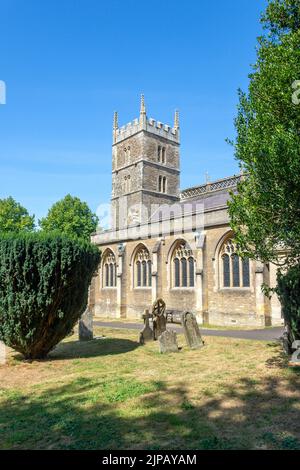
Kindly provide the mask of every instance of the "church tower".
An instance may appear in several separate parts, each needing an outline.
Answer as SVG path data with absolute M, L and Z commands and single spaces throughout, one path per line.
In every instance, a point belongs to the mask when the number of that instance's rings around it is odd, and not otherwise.
M 113 129 L 112 166 L 112 206 L 113 226 L 117 229 L 136 224 L 147 222 L 159 204 L 174 204 L 179 200 L 180 176 L 180 156 L 179 151 L 180 143 L 179 114 L 176 110 L 173 127 L 147 117 L 144 98 L 142 94 L 139 117 L 126 125 L 119 128 L 118 121 L 118 114 L 114 112 Z

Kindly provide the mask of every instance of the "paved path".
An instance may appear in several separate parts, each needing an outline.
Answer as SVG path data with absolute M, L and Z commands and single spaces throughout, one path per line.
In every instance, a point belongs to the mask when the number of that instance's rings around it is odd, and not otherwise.
M 283 327 L 275 327 L 263 329 L 243 330 L 223 330 L 205 329 L 200 327 L 201 333 L 205 336 L 215 336 L 235 338 L 256 340 L 271 341 L 278 340 L 283 333 Z M 126 323 L 114 321 L 113 322 L 105 321 L 94 321 L 94 325 L 102 327 L 118 328 L 125 329 L 129 329 L 142 330 L 142 323 Z M 178 332 L 182 332 L 182 328 L 180 325 L 176 324 L 169 323 L 168 325 L 173 328 L 177 330 Z

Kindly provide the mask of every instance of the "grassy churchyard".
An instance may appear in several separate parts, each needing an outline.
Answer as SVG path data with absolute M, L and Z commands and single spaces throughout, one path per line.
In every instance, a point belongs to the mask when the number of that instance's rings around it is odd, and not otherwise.
M 300 449 L 300 373 L 287 367 L 279 345 L 265 342 L 215 337 L 204 337 L 205 347 L 199 350 L 188 350 L 183 337 L 179 335 L 179 345 L 183 347 L 179 353 L 159 355 L 157 342 L 148 343 L 144 346 L 138 346 L 138 331 L 103 328 L 95 328 L 96 336 L 105 335 L 104 339 L 96 339 L 90 342 L 77 342 L 77 334 L 68 338 L 56 347 L 47 360 L 28 362 L 23 360 L 19 354 L 11 350 L 6 365 L 0 366 L 0 449 L 227 449 Z

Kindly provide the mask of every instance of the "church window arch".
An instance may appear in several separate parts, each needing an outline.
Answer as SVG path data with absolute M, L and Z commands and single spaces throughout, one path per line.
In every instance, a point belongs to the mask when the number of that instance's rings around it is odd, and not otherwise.
M 150 258 L 150 254 L 146 247 L 141 246 L 137 251 L 134 257 L 134 287 L 151 287 L 152 281 L 152 263 Z
M 102 265 L 103 267 L 102 271 L 103 273 L 102 280 L 102 284 L 103 288 L 116 287 L 116 261 L 115 256 L 111 250 L 107 250 L 107 251 L 104 256 Z
M 220 249 L 219 256 L 220 278 L 220 287 L 227 288 L 235 288 L 250 287 L 250 262 L 249 258 L 242 258 L 238 253 L 238 245 L 234 242 L 233 238 L 229 237 L 223 243 Z
M 192 251 L 184 241 L 182 241 L 176 245 L 173 251 L 171 259 L 172 279 L 172 287 L 179 288 L 193 288 L 195 285 L 195 259 Z

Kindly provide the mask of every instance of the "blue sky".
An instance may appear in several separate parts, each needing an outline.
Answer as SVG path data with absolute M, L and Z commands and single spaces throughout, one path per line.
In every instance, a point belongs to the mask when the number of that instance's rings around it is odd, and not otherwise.
M 111 139 L 113 111 L 118 110 L 120 126 L 138 116 L 140 92 L 145 94 L 148 116 L 172 125 L 175 107 L 180 110 L 181 136 L 181 188 L 204 183 L 206 171 L 213 180 L 238 172 L 231 147 L 225 142 L 225 138 L 234 136 L 233 120 L 236 113 L 238 87 L 247 88 L 250 66 L 255 60 L 256 37 L 262 32 L 258 17 L 266 5 L 266 0 L 175 0 L 148 1 L 128 0 L 97 1 L 93 0 L 0 0 L 0 79 L 5 81 L 7 88 L 7 104 L 0 106 L 0 198 L 11 195 L 39 218 L 45 215 L 52 204 L 69 193 L 86 201 L 95 212 L 98 205 L 109 200 L 111 188 Z

